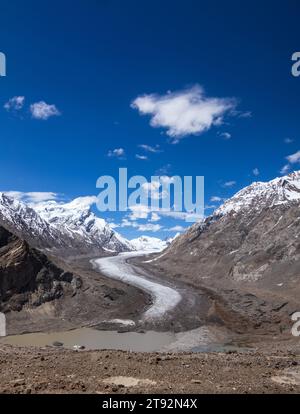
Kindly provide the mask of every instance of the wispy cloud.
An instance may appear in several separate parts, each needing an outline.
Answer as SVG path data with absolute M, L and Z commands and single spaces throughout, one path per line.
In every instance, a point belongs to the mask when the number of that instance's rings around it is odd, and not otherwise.
M 285 144 L 290 144 L 294 142 L 294 140 L 290 138 L 285 138 L 284 141 Z
M 258 168 L 254 168 L 252 171 L 253 175 L 255 176 L 259 176 L 260 174 L 260 172 Z
M 292 168 L 293 164 L 295 164 L 300 163 L 300 150 L 298 151 L 285 157 L 285 159 L 289 162 L 283 166 L 280 171 L 281 174 L 287 174 Z
M 222 198 L 218 196 L 212 196 L 210 199 L 211 202 L 219 202 L 223 201 L 223 198 Z
M 168 195 L 168 191 L 166 190 L 162 190 L 161 192 L 161 187 L 162 187 L 160 182 L 148 182 L 144 184 L 143 183 L 142 187 L 144 191 L 147 196 L 157 200 L 160 199 L 166 198 Z
M 165 165 L 164 165 L 157 170 L 155 171 L 155 175 L 159 175 L 160 176 L 162 175 L 166 175 L 170 174 L 172 167 L 172 165 L 171 164 L 167 164 Z
M 60 116 L 61 114 L 54 104 L 48 104 L 44 101 L 39 101 L 41 102 L 34 103 L 30 105 L 30 110 L 31 114 L 34 119 L 43 120 L 47 120 L 51 117 L 56 116 Z
M 156 222 L 160 220 L 161 220 L 161 218 L 156 212 L 152 212 L 151 215 L 150 221 L 152 222 Z
M 135 157 L 140 160 L 148 160 L 148 157 L 145 155 L 136 154 Z
M 222 124 L 225 114 L 233 110 L 236 105 L 235 99 L 223 98 L 206 97 L 203 88 L 197 84 L 194 87 L 176 92 L 170 92 L 165 95 L 150 94 L 137 97 L 132 103 L 131 107 L 138 110 L 141 115 L 151 115 L 150 125 L 153 127 L 161 127 L 167 129 L 167 135 L 173 138 L 173 143 L 177 143 L 182 138 L 188 135 L 198 135 L 208 130 L 213 126 Z
M 163 151 L 161 150 L 159 145 L 153 146 L 152 146 L 145 144 L 141 144 L 137 146 L 147 152 L 154 153 L 160 153 Z
M 236 185 L 236 181 L 230 180 L 232 181 L 228 181 L 223 184 L 223 187 L 229 188 L 234 186 Z
M 125 152 L 126 151 L 122 148 L 115 148 L 117 149 L 109 150 L 109 151 L 107 155 L 109 157 L 114 157 L 120 159 L 124 159 L 126 155 Z
M 186 230 L 186 228 L 182 226 L 178 225 L 175 226 L 168 229 L 169 231 L 178 232 L 182 232 Z
M 137 231 L 146 232 L 157 232 L 164 228 L 159 224 L 149 223 L 151 222 L 143 223 L 139 223 L 135 220 L 128 220 L 127 218 L 123 218 L 122 222 L 117 226 L 122 227 L 131 227 L 137 230 Z
M 158 224 L 146 223 L 147 224 L 142 224 L 138 225 L 137 230 L 142 232 L 147 231 L 153 232 L 157 232 L 162 229 L 162 226 Z
M 29 192 L 11 191 L 7 191 L 9 192 L 5 192 L 5 194 L 11 197 L 20 201 L 22 201 L 27 204 L 36 204 L 47 201 L 52 200 L 58 200 L 60 197 L 60 195 L 56 193 L 52 192 Z
M 245 111 L 233 110 L 232 113 L 232 115 L 237 117 L 238 118 L 252 118 L 253 115 L 251 111 Z
M 225 140 L 227 140 L 231 139 L 232 135 L 228 132 L 221 132 L 223 133 L 219 133 L 218 135 Z
M 24 105 L 25 99 L 25 97 L 23 96 L 14 96 L 7 102 L 4 104 L 4 108 L 8 111 L 18 111 L 22 109 Z
M 288 156 L 286 158 L 289 162 L 289 163 L 293 164 L 298 163 L 300 162 L 300 150 L 295 153 Z
M 280 173 L 284 175 L 288 173 L 289 172 L 291 168 L 290 164 L 286 164 L 281 168 Z

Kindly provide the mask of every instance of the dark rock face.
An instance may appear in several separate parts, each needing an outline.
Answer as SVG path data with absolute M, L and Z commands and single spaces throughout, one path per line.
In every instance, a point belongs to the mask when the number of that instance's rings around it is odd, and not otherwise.
M 4 312 L 13 311 L 20 311 L 24 306 L 35 307 L 66 295 L 75 295 L 77 291 L 81 286 L 81 279 L 69 272 L 65 272 L 52 263 L 44 254 L 32 248 L 24 241 L 20 239 L 2 227 L 0 227 L 0 311 Z

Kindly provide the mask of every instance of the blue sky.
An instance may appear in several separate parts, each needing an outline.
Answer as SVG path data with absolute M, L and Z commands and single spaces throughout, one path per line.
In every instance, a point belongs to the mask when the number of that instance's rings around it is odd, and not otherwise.
M 0 187 L 2 191 L 53 192 L 66 199 L 97 194 L 96 181 L 101 174 L 117 176 L 119 167 L 127 167 L 129 175 L 140 174 L 148 178 L 157 171 L 165 170 L 171 175 L 205 175 L 205 203 L 209 206 L 218 205 L 216 198 L 228 198 L 241 188 L 255 180 L 268 180 L 280 175 L 281 168 L 300 169 L 296 158 L 285 159 L 299 151 L 299 111 L 300 79 L 291 75 L 291 55 L 300 49 L 298 27 L 300 7 L 297 1 L 276 2 L 200 1 L 115 0 L 35 1 L 1 1 L 0 10 L 0 51 L 5 53 L 7 60 L 7 77 L 0 77 Z M 135 224 L 157 225 L 148 234 L 164 237 L 174 234 L 169 228 L 188 225 L 184 221 L 168 218 L 152 221 L 150 215 L 147 220 L 136 220 L 134 225 L 117 228 L 124 236 L 133 237 L 143 232 Z M 176 120 L 176 98 L 183 99 L 186 115 L 182 122 Z M 199 113 L 194 104 L 203 104 L 205 112 L 200 126 L 196 121 Z M 120 224 L 125 216 L 118 213 L 102 215 Z M 158 151 L 151 151 L 138 145 L 146 145 Z M 164 111 L 166 99 L 170 105 Z

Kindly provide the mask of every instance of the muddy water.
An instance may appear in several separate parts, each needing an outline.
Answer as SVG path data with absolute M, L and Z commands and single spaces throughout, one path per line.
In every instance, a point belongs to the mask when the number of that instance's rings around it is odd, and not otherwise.
M 174 342 L 176 338 L 175 334 L 167 332 L 160 332 L 148 331 L 144 333 L 127 332 L 119 333 L 116 331 L 101 331 L 89 328 L 81 328 L 70 331 L 54 333 L 35 333 L 11 336 L 0 338 L 0 343 L 21 346 L 35 346 L 37 347 L 52 346 L 54 342 L 61 342 L 65 348 L 73 349 L 74 344 L 83 346 L 88 350 L 114 349 L 121 350 L 129 350 L 137 352 L 151 352 L 158 351 Z

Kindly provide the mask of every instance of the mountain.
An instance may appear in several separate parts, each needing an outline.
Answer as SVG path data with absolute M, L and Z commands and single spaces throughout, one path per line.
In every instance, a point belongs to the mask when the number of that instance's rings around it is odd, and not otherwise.
M 145 236 L 141 236 L 141 237 L 134 239 L 133 238 L 130 242 L 134 249 L 138 251 L 161 251 L 168 247 L 169 243 L 158 238 L 154 237 Z
M 55 265 L 43 254 L 39 251 L 32 248 L 25 242 L 2 227 L 0 227 L 0 312 L 19 311 L 25 306 L 37 307 L 44 303 L 60 298 L 65 295 L 73 296 L 81 286 L 81 279 L 73 274 L 62 270 Z
M 236 213 L 242 210 L 244 212 L 248 210 L 258 211 L 267 207 L 271 208 L 272 207 L 282 205 L 291 205 L 300 201 L 300 170 L 283 177 L 274 179 L 274 180 L 267 182 L 256 182 L 245 188 L 240 191 L 230 199 L 225 202 L 222 206 L 215 211 L 214 216 L 221 216 L 230 213 Z
M 91 210 L 91 202 L 90 197 L 84 197 L 76 199 L 69 203 L 58 203 L 54 201 L 50 201 L 30 206 L 3 193 L 0 193 L 0 224 L 7 229 L 28 242 L 35 248 L 54 250 L 61 255 L 70 254 L 94 254 L 105 253 L 105 251 L 114 252 L 133 250 L 129 242 L 114 231 L 110 227 L 105 221 L 97 217 Z
M 132 250 L 131 243 L 113 230 L 105 220 L 98 217 L 91 211 L 91 206 L 95 201 L 95 197 L 79 197 L 68 203 L 59 203 L 53 200 L 36 204 L 34 208 L 41 218 L 45 220 L 51 227 L 59 231 L 63 231 L 69 238 L 78 240 L 76 241 L 88 249 L 103 249 L 109 252 L 119 252 Z
M 164 255 L 161 260 L 165 260 L 171 256 L 177 261 L 182 259 L 186 262 L 197 261 L 206 277 L 210 275 L 215 276 L 221 274 L 237 280 L 252 281 L 257 281 L 269 272 L 289 261 L 294 265 L 300 258 L 300 242 L 298 238 L 300 226 L 299 206 L 300 202 L 300 170 L 281 178 L 277 178 L 268 182 L 256 182 L 241 190 L 203 221 L 195 224 L 184 234 L 176 238 Z M 293 272 L 290 267 L 288 274 Z
M 14 198 L 8 196 L 3 193 L 0 193 L 0 225 L 17 235 L 19 238 L 27 240 L 33 247 L 40 248 L 49 248 L 53 247 L 62 248 L 67 248 L 67 241 L 62 240 L 60 237 L 60 232 L 53 228 L 44 220 L 30 207 Z
M 133 246 L 134 250 L 141 251 L 162 251 L 168 247 L 180 234 L 181 233 L 177 233 L 173 238 L 168 238 L 164 240 L 159 239 L 159 238 L 147 236 L 144 235 L 138 238 L 130 240 L 130 244 Z
M 252 310 L 254 319 L 258 322 L 262 318 L 280 314 L 279 309 L 283 312 L 282 317 L 289 318 L 290 312 L 296 311 L 300 293 L 300 189 L 300 171 L 267 182 L 256 182 L 240 191 L 227 201 L 210 216 L 189 228 L 187 232 L 177 238 L 153 264 L 166 272 L 171 273 L 173 277 L 187 281 L 197 287 L 206 287 L 214 290 L 223 295 L 234 308 L 248 315 Z M 276 304 L 268 307 L 269 301 Z

